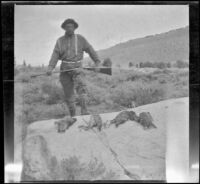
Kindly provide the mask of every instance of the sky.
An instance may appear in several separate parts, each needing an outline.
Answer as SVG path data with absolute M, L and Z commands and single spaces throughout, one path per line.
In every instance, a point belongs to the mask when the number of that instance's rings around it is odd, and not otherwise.
M 57 39 L 64 34 L 64 30 L 60 27 L 63 21 L 68 18 L 73 18 L 79 25 L 79 26 L 75 33 L 83 35 L 94 48 L 96 50 L 105 49 L 120 43 L 133 39 L 161 33 L 174 29 L 180 28 L 189 25 L 189 10 L 188 5 L 15 5 L 15 30 L 14 34 L 15 44 L 15 56 L 17 64 L 22 64 L 24 60 L 33 66 L 43 65 L 48 65 L 54 47 Z M 85 58 L 89 55 L 85 54 Z

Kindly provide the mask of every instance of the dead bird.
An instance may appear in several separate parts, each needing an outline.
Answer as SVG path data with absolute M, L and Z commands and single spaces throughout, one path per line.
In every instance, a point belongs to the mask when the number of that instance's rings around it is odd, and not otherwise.
M 103 129 L 105 129 L 109 127 L 108 120 L 107 121 L 103 123 L 101 118 L 98 114 L 98 116 L 96 115 L 92 115 L 89 122 L 86 123 L 88 123 L 86 127 L 86 125 L 79 125 L 78 127 L 80 131 L 83 130 L 85 130 L 86 131 L 95 127 L 100 131 Z
M 134 111 L 129 111 L 129 118 L 131 121 L 135 121 L 138 122 L 139 121 L 139 117 L 137 115 Z
M 99 132 L 100 130 L 101 132 L 103 125 L 103 124 L 101 116 L 99 114 L 95 114 L 90 116 L 90 120 L 88 122 L 84 120 L 87 124 L 86 126 L 84 125 L 80 125 L 79 127 L 80 131 L 81 129 L 85 130 L 89 130 L 94 128 L 95 126 Z
M 65 120 L 58 120 L 60 121 L 56 121 L 54 122 L 56 126 L 57 132 L 62 133 L 64 133 L 67 128 L 67 122 L 66 124 Z
M 139 122 L 143 127 L 144 129 L 157 128 L 153 123 L 153 119 L 150 113 L 148 112 L 143 112 L 139 114 Z
M 109 128 L 109 121 L 108 120 L 102 124 L 102 128 L 105 129 Z
M 103 124 L 101 116 L 98 114 L 93 114 L 95 115 L 91 115 L 89 123 L 90 128 L 94 128 L 95 127 L 100 131 L 101 131 Z
M 130 115 L 129 111 L 123 111 L 119 113 L 114 119 L 110 121 L 110 125 L 114 124 L 117 128 L 119 125 L 124 123 L 130 119 Z
M 54 122 L 56 126 L 56 128 L 59 133 L 63 133 L 64 132 L 78 120 L 75 118 L 69 117 L 71 116 L 66 116 L 65 118 L 58 121 L 56 121 Z

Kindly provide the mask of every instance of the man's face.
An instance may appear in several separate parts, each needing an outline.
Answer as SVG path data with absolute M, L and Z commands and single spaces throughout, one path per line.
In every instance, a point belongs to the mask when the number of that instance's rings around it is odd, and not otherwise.
M 74 24 L 70 23 L 65 25 L 65 30 L 67 35 L 72 35 L 73 34 L 75 29 Z

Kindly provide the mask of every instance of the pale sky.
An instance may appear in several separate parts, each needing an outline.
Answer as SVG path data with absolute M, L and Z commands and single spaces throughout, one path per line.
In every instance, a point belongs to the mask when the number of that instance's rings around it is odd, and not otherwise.
M 64 30 L 60 27 L 63 21 L 68 18 L 73 18 L 78 22 L 79 27 L 75 32 L 84 36 L 94 48 L 96 50 L 108 48 L 121 42 L 125 42 L 132 39 L 143 37 L 169 31 L 170 30 L 175 29 L 189 25 L 189 9 L 188 5 L 15 5 L 15 55 L 17 64 L 22 64 L 24 59 L 28 65 L 29 64 L 34 66 L 43 64 L 47 66 L 57 39 L 64 34 Z

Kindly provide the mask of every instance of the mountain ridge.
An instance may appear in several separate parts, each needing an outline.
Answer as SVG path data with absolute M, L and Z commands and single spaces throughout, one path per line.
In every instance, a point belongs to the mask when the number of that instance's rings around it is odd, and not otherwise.
M 153 62 L 169 62 L 171 63 L 177 60 L 181 60 L 188 61 L 189 59 L 189 25 L 181 28 L 170 30 L 167 32 L 162 33 L 153 35 L 150 35 L 143 37 L 129 40 L 125 42 L 117 44 L 106 49 L 102 49 L 97 52 L 99 56 L 102 61 L 106 58 L 111 58 L 113 65 L 123 65 L 128 66 L 129 62 L 135 64 L 148 61 Z M 91 60 L 90 58 L 86 58 L 83 60 L 87 62 Z

